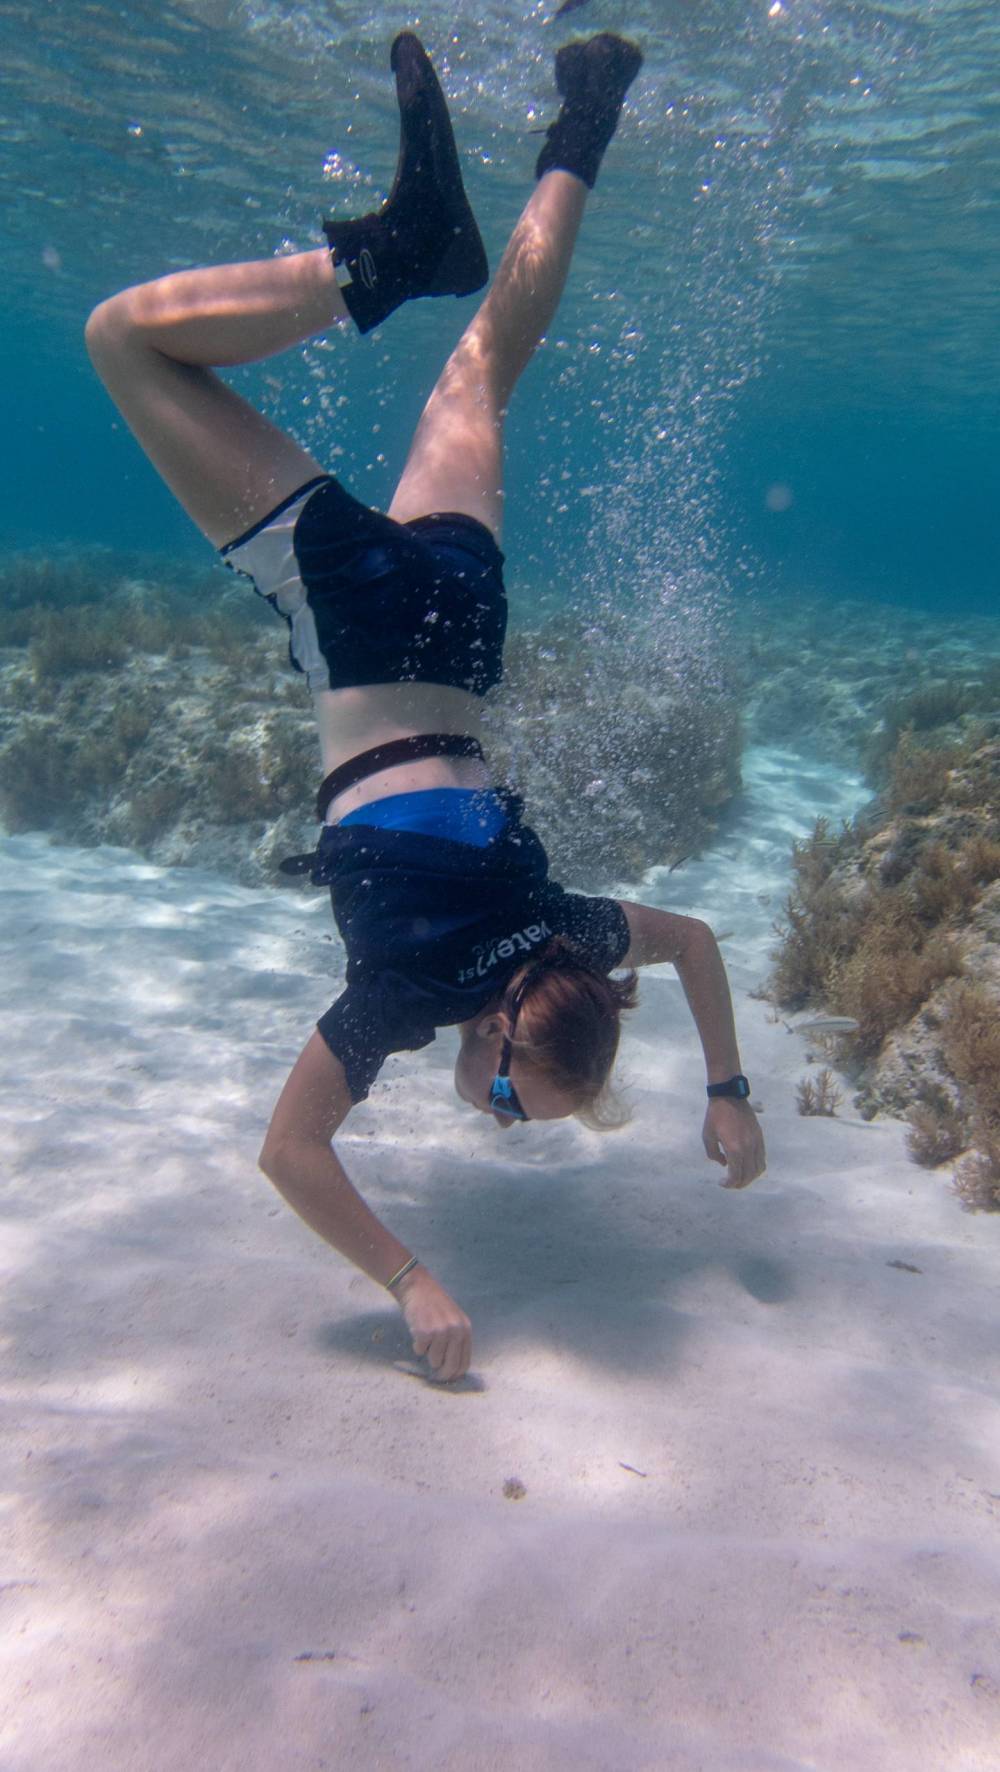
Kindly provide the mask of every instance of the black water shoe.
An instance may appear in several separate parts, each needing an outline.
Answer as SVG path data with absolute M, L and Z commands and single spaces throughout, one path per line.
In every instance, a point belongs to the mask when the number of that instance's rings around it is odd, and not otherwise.
M 553 169 L 568 170 L 593 189 L 603 155 L 616 129 L 625 94 L 642 65 L 643 55 L 636 45 L 612 33 L 602 33 L 586 41 L 575 41 L 558 50 L 555 65 L 557 89 L 564 99 L 559 116 L 546 132 L 547 139 L 536 164 L 536 178 Z
M 401 125 L 399 160 L 391 193 L 380 211 L 344 222 L 325 220 L 323 224 L 331 249 L 336 276 L 350 314 L 362 333 L 369 332 L 406 300 L 427 296 L 465 296 L 483 287 L 488 277 L 488 265 L 479 230 L 465 194 L 456 146 L 444 95 L 427 54 L 413 32 L 397 35 L 389 57 L 395 74 Z

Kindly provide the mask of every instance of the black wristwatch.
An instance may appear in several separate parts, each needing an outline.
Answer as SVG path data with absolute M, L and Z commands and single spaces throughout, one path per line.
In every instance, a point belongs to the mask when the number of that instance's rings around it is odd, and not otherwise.
M 710 1099 L 719 1098 L 732 1098 L 742 1100 L 748 1099 L 751 1093 L 751 1086 L 746 1076 L 741 1072 L 726 1081 L 707 1085 L 707 1094 Z

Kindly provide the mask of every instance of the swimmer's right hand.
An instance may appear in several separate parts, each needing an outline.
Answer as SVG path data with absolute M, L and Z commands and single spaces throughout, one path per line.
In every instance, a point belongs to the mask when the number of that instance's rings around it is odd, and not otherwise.
M 436 1382 L 449 1382 L 462 1377 L 468 1369 L 471 1357 L 471 1322 L 465 1314 L 423 1266 L 418 1266 L 398 1284 L 396 1296 L 411 1335 L 414 1352 L 419 1357 L 426 1357 Z

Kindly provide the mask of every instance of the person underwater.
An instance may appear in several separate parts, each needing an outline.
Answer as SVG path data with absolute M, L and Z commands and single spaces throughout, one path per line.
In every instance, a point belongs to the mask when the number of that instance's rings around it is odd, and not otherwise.
M 324 223 L 326 247 L 266 260 L 181 271 L 119 293 L 95 308 L 85 335 L 93 363 L 126 421 L 167 485 L 229 566 L 246 577 L 287 623 L 291 665 L 305 676 L 316 714 L 324 774 L 312 879 L 328 887 L 347 958 L 345 990 L 319 1020 L 281 1092 L 260 1154 L 263 1171 L 308 1225 L 397 1299 L 417 1352 L 442 1382 L 460 1378 L 471 1362 L 471 1320 L 427 1267 L 375 1215 L 352 1184 L 331 1142 L 390 1054 L 427 1046 L 441 1026 L 458 1028 L 457 1094 L 502 1128 L 576 1115 L 597 1126 L 620 1120 L 609 1084 L 623 1016 L 636 1001 L 638 967 L 669 961 L 677 968 L 704 1052 L 708 1097 L 702 1137 L 707 1155 L 726 1169 L 725 1187 L 744 1188 L 764 1171 L 764 1144 L 740 1061 L 728 982 L 716 941 L 705 922 L 640 904 L 566 891 L 549 877 L 548 860 L 517 796 L 493 777 L 482 743 L 482 697 L 501 679 L 507 615 L 501 550 L 504 422 L 515 386 L 556 314 L 587 200 L 643 56 L 635 45 L 609 32 L 563 46 L 555 60 L 560 109 L 539 150 L 533 187 L 492 283 L 431 391 L 387 514 L 363 505 L 306 451 L 227 386 L 216 370 L 272 357 L 341 322 L 367 335 L 413 299 L 470 296 L 487 283 L 487 256 L 466 194 L 447 105 L 429 58 L 413 33 L 401 32 L 391 47 L 401 127 L 398 167 L 389 197 L 376 213 Z

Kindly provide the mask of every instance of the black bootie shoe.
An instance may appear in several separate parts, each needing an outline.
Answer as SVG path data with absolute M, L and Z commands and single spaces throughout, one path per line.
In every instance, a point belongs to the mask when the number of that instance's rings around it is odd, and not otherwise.
M 575 41 L 558 50 L 555 64 L 557 89 L 564 99 L 559 116 L 546 132 L 547 139 L 536 164 L 536 178 L 553 169 L 568 170 L 593 189 L 603 155 L 616 129 L 625 94 L 642 65 L 643 57 L 636 45 L 614 34 L 602 33 L 586 41 Z
M 331 248 L 336 278 L 351 316 L 362 333 L 369 332 L 406 300 L 426 296 L 464 296 L 482 288 L 488 277 L 488 265 L 478 227 L 466 197 L 446 102 L 430 60 L 416 36 L 406 31 L 394 39 L 390 61 L 395 74 L 401 125 L 400 152 L 392 190 L 381 210 L 351 221 L 324 221 L 323 227 Z

